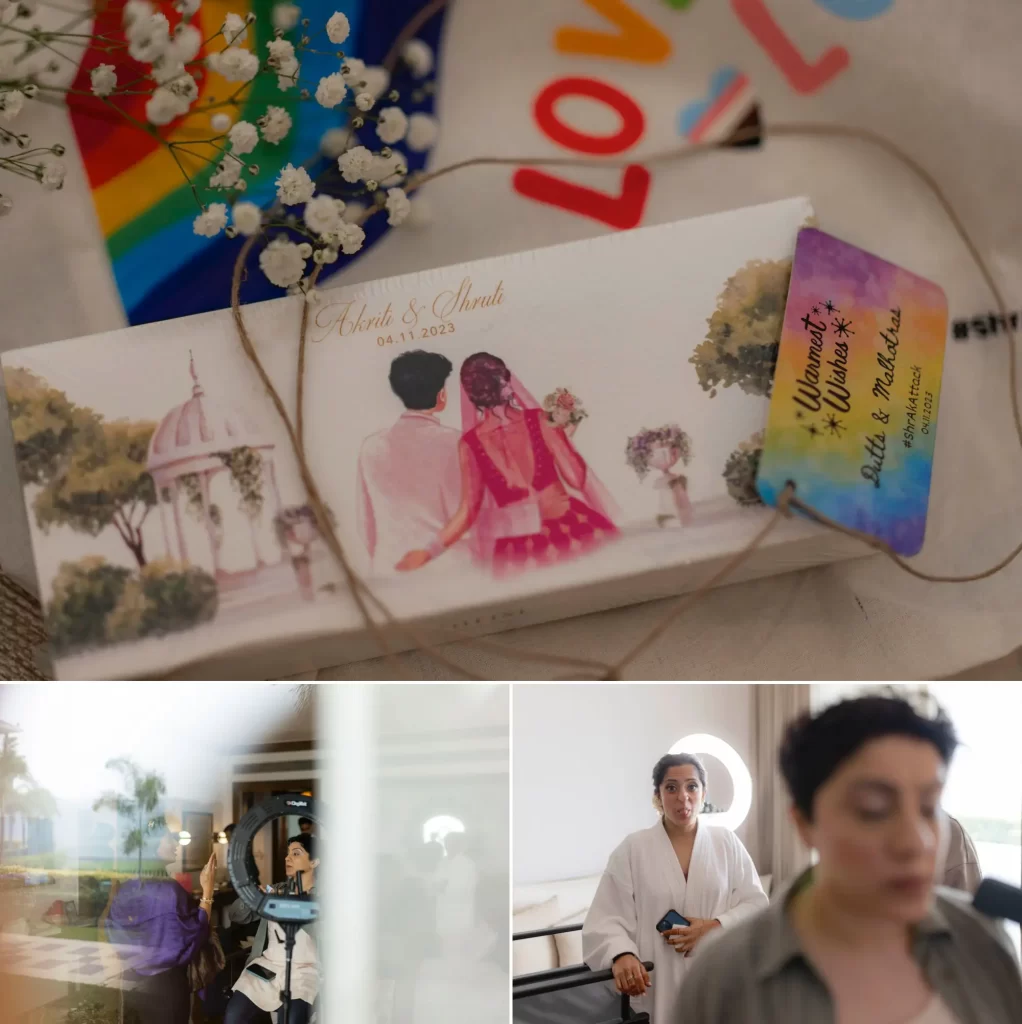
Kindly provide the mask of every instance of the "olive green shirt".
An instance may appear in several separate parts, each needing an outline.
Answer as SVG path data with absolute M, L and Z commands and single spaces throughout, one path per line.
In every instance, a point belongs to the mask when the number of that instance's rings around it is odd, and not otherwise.
M 682 993 L 683 1016 L 675 1021 L 656 1024 L 835 1024 L 835 1011 L 829 991 L 805 955 L 786 909 L 793 894 L 810 880 L 811 868 L 763 912 L 714 938 L 694 959 Z M 1020 1024 L 1022 1020 L 1022 978 L 1013 948 L 1002 926 L 972 910 L 967 894 L 938 887 L 930 914 L 916 928 L 912 951 L 934 991 L 940 995 L 959 1024 Z

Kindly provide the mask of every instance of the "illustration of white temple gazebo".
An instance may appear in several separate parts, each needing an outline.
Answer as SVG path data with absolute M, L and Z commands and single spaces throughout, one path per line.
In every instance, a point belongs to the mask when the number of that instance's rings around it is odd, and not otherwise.
M 235 501 L 222 511 L 210 498 L 214 478 L 225 472 L 233 474 L 230 460 L 237 455 L 254 461 L 259 477 L 260 510 L 265 489 L 273 503 L 271 518 L 281 512 L 282 504 L 276 476 L 275 445 L 238 410 L 221 407 L 204 393 L 191 352 L 189 368 L 193 383 L 191 398 L 165 415 L 150 440 L 147 468 L 154 482 L 167 556 L 186 563 L 190 561 L 183 511 L 190 508 L 205 527 L 215 577 L 222 599 L 231 595 L 252 597 L 282 590 L 296 591 L 296 580 L 286 551 L 281 550 L 278 557 L 268 562 L 261 553 L 256 524 L 257 514 L 242 512 Z M 251 563 L 234 572 L 222 566 L 221 551 L 228 529 L 246 519 L 251 538 Z

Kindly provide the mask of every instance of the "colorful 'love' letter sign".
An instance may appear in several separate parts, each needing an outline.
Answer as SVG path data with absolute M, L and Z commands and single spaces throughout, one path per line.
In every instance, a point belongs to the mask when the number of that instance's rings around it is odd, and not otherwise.
M 773 506 L 789 480 L 795 483 L 797 497 L 837 522 L 881 539 L 902 555 L 914 555 L 921 549 L 925 531 L 948 318 L 946 295 L 940 287 L 895 265 L 813 228 L 800 231 L 795 255 L 757 485 L 764 502 Z

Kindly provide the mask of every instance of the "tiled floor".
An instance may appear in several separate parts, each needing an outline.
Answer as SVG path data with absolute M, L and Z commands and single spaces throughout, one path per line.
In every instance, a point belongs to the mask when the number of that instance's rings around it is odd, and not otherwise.
M 105 943 L 67 939 L 55 939 L 13 934 L 7 934 L 0 939 L 0 960 L 3 964 L 4 972 L 59 982 L 86 982 L 91 985 L 110 988 L 131 988 L 131 984 L 121 978 L 139 954 L 133 953 L 130 947 L 116 946 Z

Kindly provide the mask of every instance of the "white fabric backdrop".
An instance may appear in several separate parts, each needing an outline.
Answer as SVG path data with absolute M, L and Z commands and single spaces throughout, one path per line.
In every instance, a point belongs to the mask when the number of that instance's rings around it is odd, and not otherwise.
M 517 0 L 455 0 L 447 20 L 439 99 L 442 135 L 432 166 L 479 154 L 571 155 L 542 134 L 531 114 L 535 95 L 564 75 L 597 79 L 626 93 L 644 110 L 646 130 L 628 158 L 678 145 L 681 107 L 705 94 L 711 73 L 727 64 L 749 75 L 766 124 L 809 120 L 867 126 L 901 143 L 937 176 L 989 259 L 1012 306 L 1018 301 L 1020 259 L 1017 172 L 1022 151 L 1016 104 L 1022 82 L 1015 41 L 1022 36 L 1022 8 L 1011 0 L 892 0 L 878 16 L 863 21 L 846 15 L 884 8 L 883 0 L 691 0 L 627 0 L 671 41 L 670 56 L 657 65 L 558 52 L 553 41 L 561 25 L 614 31 L 597 9 L 624 6 L 624 0 Z M 992 579 L 965 585 L 928 584 L 909 578 L 878 557 L 724 589 L 704 599 L 631 672 L 648 678 L 744 678 L 923 677 L 948 674 L 1006 654 L 1022 640 L 1022 560 Z M 814 200 L 822 227 L 943 284 L 954 319 L 989 313 L 994 302 L 936 203 L 904 168 L 865 143 L 777 139 L 761 149 L 716 153 L 690 163 L 656 168 L 642 222 L 647 224 L 805 193 Z M 927 542 L 917 564 L 930 571 L 960 573 L 988 567 L 1022 539 L 1022 454 L 1014 436 L 1008 402 L 1004 335 L 948 342 Z M 122 316 L 80 167 L 73 166 L 64 191 L 54 197 L 15 179 L 16 212 L 0 224 L 0 345 L 7 349 L 121 326 Z M 351 267 L 345 281 L 362 280 L 588 236 L 608 230 L 606 225 L 525 199 L 513 190 L 511 169 L 487 167 L 454 174 L 424 189 L 435 216 L 432 226 L 393 233 Z M 646 606 L 512 634 L 510 642 L 612 658 L 641 634 L 656 612 Z M 767 10 L 809 61 L 838 45 L 848 50 L 850 65 L 814 93 L 799 94 L 737 14 L 752 7 Z M 31 561 L 11 452 L 0 444 L 0 565 L 30 582 Z M 592 102 L 566 100 L 559 115 L 581 130 L 613 133 L 617 119 Z M 461 659 L 476 671 L 505 678 L 543 672 L 466 648 Z M 34 135 L 70 139 L 62 114 L 36 107 L 29 115 Z M 620 171 L 566 171 L 567 179 L 617 191 Z M 354 666 L 332 673 L 337 679 L 387 672 L 380 666 Z M 409 655 L 408 672 L 430 678 L 435 674 L 424 658 Z M 711 135 L 727 131 L 726 116 Z

